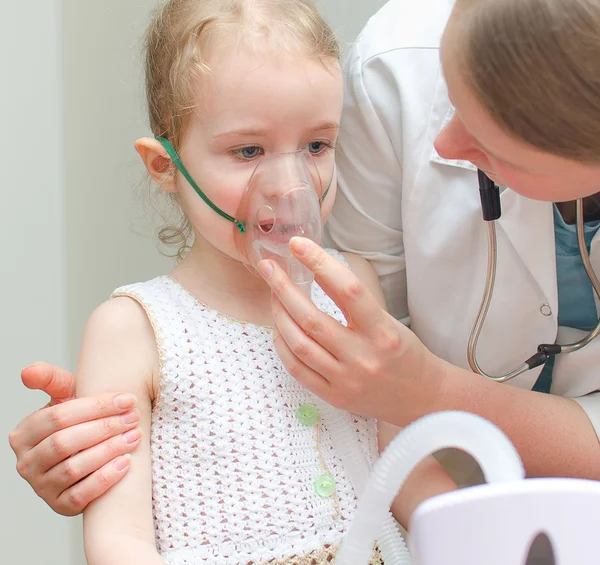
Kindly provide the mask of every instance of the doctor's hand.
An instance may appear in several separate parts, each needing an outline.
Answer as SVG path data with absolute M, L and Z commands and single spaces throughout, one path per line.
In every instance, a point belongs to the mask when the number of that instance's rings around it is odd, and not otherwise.
M 293 238 L 289 243 L 294 255 L 315 274 L 315 280 L 334 301 L 344 314 L 347 321 L 347 327 L 319 310 L 274 261 L 265 260 L 260 263 L 260 270 L 273 292 L 274 339 L 277 352 L 289 372 L 300 382 L 328 403 L 345 410 L 403 426 L 425 414 L 437 411 L 437 404 L 443 392 L 445 363 L 427 350 L 414 333 L 387 313 L 357 276 L 313 242 L 302 238 Z
M 87 505 L 114 485 L 127 473 L 129 466 L 129 453 L 135 450 L 141 440 L 137 426 L 140 417 L 135 408 L 136 400 L 132 395 L 106 394 L 95 397 L 75 399 L 75 375 L 41 362 L 22 371 L 22 381 L 28 388 L 45 391 L 51 398 L 47 405 L 22 420 L 9 437 L 10 444 L 17 457 L 17 470 L 22 477 L 29 482 L 35 491 L 57 513 L 69 516 L 79 514 Z

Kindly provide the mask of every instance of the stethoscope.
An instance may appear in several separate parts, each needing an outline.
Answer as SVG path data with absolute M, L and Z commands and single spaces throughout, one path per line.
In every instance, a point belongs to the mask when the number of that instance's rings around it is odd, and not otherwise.
M 492 376 L 485 373 L 478 364 L 476 357 L 476 349 L 480 334 L 488 312 L 494 289 L 497 264 L 496 220 L 501 217 L 500 191 L 498 186 L 484 173 L 478 169 L 478 177 L 483 216 L 488 228 L 488 264 L 485 290 L 480 308 L 468 342 L 467 351 L 469 365 L 473 371 L 496 382 L 505 382 L 529 370 L 542 365 L 558 354 L 574 352 L 580 350 L 600 335 L 600 319 L 594 329 L 578 342 L 566 345 L 552 344 L 540 344 L 535 354 L 513 370 L 501 376 Z M 576 223 L 579 249 L 584 268 L 596 294 L 600 299 L 600 283 L 592 267 L 586 245 L 584 233 L 584 220 L 583 199 L 578 199 L 576 207 Z

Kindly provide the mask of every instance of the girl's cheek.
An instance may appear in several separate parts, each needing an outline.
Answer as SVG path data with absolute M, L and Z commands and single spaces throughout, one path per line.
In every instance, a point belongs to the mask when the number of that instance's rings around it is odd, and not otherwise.
M 219 179 L 211 179 L 211 184 L 205 188 L 205 193 L 212 202 L 219 208 L 230 215 L 235 216 L 238 211 L 241 202 L 246 190 L 242 179 L 233 182 L 229 179 L 223 178 Z M 207 206 L 204 202 L 203 206 Z M 213 210 L 212 213 L 217 214 Z

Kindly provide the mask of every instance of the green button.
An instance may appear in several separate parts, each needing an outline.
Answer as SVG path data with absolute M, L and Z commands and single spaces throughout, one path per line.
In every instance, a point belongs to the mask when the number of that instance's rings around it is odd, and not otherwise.
M 323 498 L 327 498 L 331 497 L 334 493 L 336 488 L 335 481 L 329 474 L 323 474 L 318 476 L 315 480 L 314 484 L 315 490 L 318 495 Z
M 313 427 L 318 423 L 319 419 L 319 415 L 318 410 L 314 405 L 310 404 L 303 404 L 298 408 L 297 413 L 298 420 L 304 425 L 309 427 Z

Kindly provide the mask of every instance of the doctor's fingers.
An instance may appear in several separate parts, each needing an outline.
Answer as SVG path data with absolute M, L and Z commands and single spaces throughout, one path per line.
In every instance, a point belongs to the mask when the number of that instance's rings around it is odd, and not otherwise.
M 274 296 L 272 300 L 272 311 L 277 333 L 273 339 L 282 339 L 295 358 L 304 365 L 321 375 L 328 375 L 339 371 L 339 361 L 318 341 L 324 331 L 315 328 L 321 328 L 321 322 L 309 325 L 310 332 L 300 326 L 286 310 L 278 298 Z M 337 324 L 337 321 L 317 310 L 319 315 L 323 314 L 327 318 Z M 341 329 L 345 328 L 339 324 Z M 291 374 L 290 368 L 286 366 Z
M 354 370 L 345 365 L 338 364 L 335 370 L 323 373 L 317 372 L 310 367 L 292 351 L 275 327 L 274 338 L 276 350 L 282 362 L 290 374 L 301 384 L 328 403 L 340 409 L 367 416 L 378 417 L 378 408 L 371 408 L 371 403 L 366 401 L 367 396 L 372 396 L 373 389 L 365 385 L 361 379 L 354 378 Z
M 370 416 L 377 414 L 377 409 L 366 408 L 365 399 L 372 396 L 380 377 L 379 372 L 383 366 L 374 351 L 364 346 L 362 338 L 348 332 L 341 345 L 346 351 L 347 361 L 341 361 L 332 356 L 301 329 L 274 297 L 274 311 L 282 310 L 276 316 L 277 321 L 274 333 L 274 340 L 277 353 L 290 374 L 314 393 L 330 404 L 342 409 Z
M 79 424 L 96 420 L 100 421 L 99 427 L 103 425 L 101 419 L 127 413 L 134 410 L 137 401 L 134 395 L 128 394 L 105 393 L 96 397 L 89 397 L 70 400 L 51 406 L 45 407 L 31 414 L 22 420 L 9 436 L 10 444 L 18 457 L 58 431 L 70 428 Z M 120 433 L 119 429 L 114 433 Z
M 50 406 L 54 405 L 69 399 L 76 397 L 76 379 L 75 375 L 59 367 L 54 366 L 44 362 L 39 362 L 24 368 L 21 373 L 21 378 L 24 385 L 30 389 L 43 391 L 51 397 Z
M 295 237 L 290 240 L 290 247 L 297 259 L 301 262 L 315 274 L 315 280 L 332 299 L 344 314 L 350 326 L 360 328 L 361 332 L 371 335 L 377 329 L 380 320 L 376 313 L 384 313 L 379 304 L 365 286 L 354 273 L 320 247 L 310 240 L 303 238 Z M 288 307 L 287 301 L 283 300 L 285 306 Z
M 325 350 L 332 356 L 336 358 L 343 354 L 346 340 L 350 332 L 346 327 L 313 304 L 309 297 L 294 284 L 283 270 L 273 261 L 262 261 L 259 266 L 264 275 L 265 269 L 268 265 L 272 271 L 268 280 L 273 292 L 272 307 L 274 319 L 288 344 L 292 346 L 291 339 L 299 349 L 298 356 L 303 358 L 306 339 L 302 339 L 297 333 L 291 333 L 294 327 L 299 327 L 305 335 L 310 337 L 317 346 Z M 313 346 L 308 353 L 314 353 L 315 348 Z
M 140 443 L 141 433 L 139 429 L 134 429 L 121 435 L 107 440 L 93 447 L 79 453 L 63 461 L 52 468 L 44 475 L 36 492 L 52 506 L 52 502 L 61 509 L 54 509 L 62 514 L 72 515 L 78 513 L 92 500 L 104 492 L 123 477 L 129 468 L 129 459 L 128 454 L 134 451 Z
M 36 485 L 42 481 L 42 476 L 55 466 L 74 455 L 97 445 L 112 437 L 120 435 L 136 428 L 139 422 L 139 414 L 136 410 L 121 416 L 114 416 L 75 425 L 55 432 L 42 441 L 36 446 L 18 454 L 17 469 L 20 475 L 24 478 L 37 490 Z
M 279 332 L 276 325 L 274 328 L 274 342 L 277 353 L 280 359 L 290 374 L 301 384 L 311 391 L 317 396 L 330 403 L 330 386 L 327 380 L 320 374 L 310 368 L 300 359 L 293 353 Z

